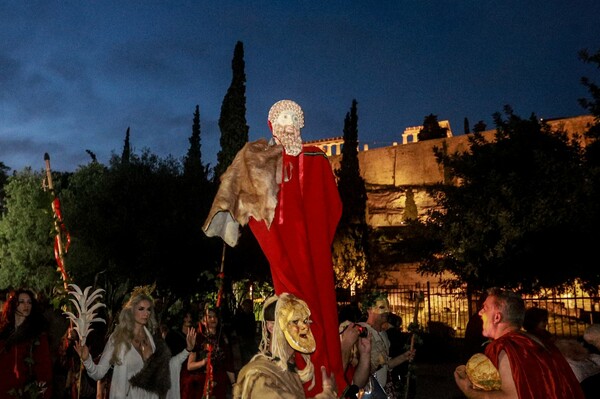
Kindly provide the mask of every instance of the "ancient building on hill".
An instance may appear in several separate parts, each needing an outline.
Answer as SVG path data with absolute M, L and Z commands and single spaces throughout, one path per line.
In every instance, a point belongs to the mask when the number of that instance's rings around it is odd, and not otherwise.
M 447 127 L 441 123 L 447 124 L 449 134 L 447 138 L 416 142 L 419 127 L 409 127 L 402 135 L 402 142 L 391 146 L 377 148 L 359 147 L 358 155 L 361 175 L 365 181 L 368 196 L 367 205 L 367 223 L 376 230 L 394 229 L 400 232 L 407 219 L 424 218 L 429 210 L 436 205 L 426 192 L 426 186 L 443 181 L 443 169 L 437 164 L 433 151 L 434 146 L 440 147 L 444 141 L 449 152 L 467 151 L 469 147 L 467 135 L 452 135 L 448 121 L 440 121 L 440 126 Z M 549 125 L 556 129 L 561 128 L 570 135 L 582 135 L 594 122 L 594 117 L 589 115 L 545 120 Z M 343 136 L 329 139 L 317 140 L 306 143 L 320 147 L 328 154 L 333 169 L 339 168 Z M 413 283 L 413 279 L 421 279 L 409 271 L 416 269 L 418 261 L 410 258 L 400 264 L 394 263 L 389 265 L 390 269 L 397 269 L 398 273 L 409 272 L 409 275 L 396 276 L 407 284 Z M 492 141 L 496 130 L 489 130 L 481 133 Z M 411 245 L 409 239 L 405 245 Z

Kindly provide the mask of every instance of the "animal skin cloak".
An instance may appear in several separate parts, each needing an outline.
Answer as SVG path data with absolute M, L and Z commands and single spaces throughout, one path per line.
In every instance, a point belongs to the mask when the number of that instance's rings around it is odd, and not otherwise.
M 486 346 L 485 353 L 490 359 L 496 368 L 498 368 L 498 357 L 501 351 L 505 351 L 509 360 L 519 399 L 585 399 L 581 387 L 567 361 L 555 345 L 546 341 L 543 346 L 521 332 L 512 331 L 494 340 Z
M 337 318 L 337 308 L 331 252 L 331 246 L 342 211 L 342 205 L 329 161 L 323 151 L 313 146 L 304 146 L 299 156 L 291 156 L 285 153 L 280 145 L 269 146 L 264 139 L 248 144 L 241 150 L 221 179 L 221 185 L 203 229 L 208 236 L 219 235 L 230 245 L 237 243 L 239 222 L 242 226 L 247 222 L 269 261 L 276 295 L 288 292 L 306 301 L 311 311 L 311 329 L 315 337 L 317 349 L 310 358 L 315 367 L 315 387 L 309 391 L 305 385 L 307 397 L 312 397 L 322 390 L 321 364 L 335 374 L 338 392 L 342 392 L 346 385 L 343 373 Z

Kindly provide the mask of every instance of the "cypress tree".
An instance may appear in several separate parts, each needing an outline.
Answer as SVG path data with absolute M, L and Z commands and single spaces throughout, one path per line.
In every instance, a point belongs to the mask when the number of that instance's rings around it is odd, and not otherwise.
M 346 114 L 344 122 L 344 143 L 342 149 L 342 157 L 339 169 L 335 171 L 338 181 L 338 189 L 343 205 L 342 214 L 333 244 L 332 256 L 337 286 L 345 288 L 365 285 L 367 278 L 367 271 L 369 267 L 367 246 L 368 240 L 368 227 L 366 223 L 366 206 L 367 194 L 364 180 L 360 175 L 360 170 L 358 156 L 358 125 L 357 102 L 353 100 L 350 112 Z
M 124 145 L 121 158 L 121 163 L 124 164 L 129 164 L 131 152 L 130 143 L 130 127 L 128 127 L 126 132 L 126 136 L 124 141 Z
M 184 167 L 183 171 L 184 175 L 191 178 L 191 180 L 196 180 L 201 181 L 206 179 L 205 168 L 202 163 L 201 154 L 201 136 L 200 121 L 199 106 L 196 104 L 192 127 L 192 135 L 188 138 L 190 146 L 184 159 L 183 167 Z
M 222 174 L 232 162 L 237 153 L 248 141 L 248 136 L 249 128 L 246 121 L 246 81 L 243 42 L 239 41 L 235 45 L 232 67 L 233 74 L 231 83 L 225 96 L 222 103 L 219 121 L 219 126 L 221 134 L 220 139 L 220 143 L 221 149 L 217 155 L 217 163 L 214 170 L 214 181 L 217 182 Z
M 338 179 L 338 189 L 343 205 L 342 217 L 340 223 L 341 225 L 366 223 L 366 204 L 367 194 L 364 180 L 360 175 L 360 170 L 358 156 L 358 125 L 357 104 L 356 100 L 353 100 L 350 112 L 346 114 L 344 125 L 344 143 L 342 149 L 342 158 L 340 164 L 340 169 L 335 172 Z

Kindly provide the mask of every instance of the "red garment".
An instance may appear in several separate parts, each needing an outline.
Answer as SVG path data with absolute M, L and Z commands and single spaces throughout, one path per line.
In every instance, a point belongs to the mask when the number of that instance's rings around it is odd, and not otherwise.
M 335 374 L 338 392 L 342 392 L 346 385 L 341 357 L 341 350 L 338 329 L 337 307 L 331 251 L 331 246 L 342 211 L 342 205 L 329 161 L 323 151 L 313 146 L 305 146 L 301 154 L 294 156 L 283 154 L 283 181 L 280 186 L 275 216 L 269 229 L 264 221 L 258 222 L 251 217 L 248 224 L 269 261 L 276 294 L 290 293 L 307 302 L 311 312 L 312 323 L 311 328 L 316 341 L 316 351 L 310 356 L 315 368 L 315 387 L 309 391 L 305 383 L 307 397 L 314 396 L 322 391 L 321 365 L 325 366 L 328 372 Z
M 519 399 L 585 399 L 579 383 L 567 361 L 555 345 L 550 342 L 544 342 L 544 347 L 521 332 L 512 331 L 489 343 L 485 350 L 485 354 L 489 357 L 496 368 L 498 368 L 498 357 L 501 351 L 505 351 L 509 360 Z
M 196 361 L 206 358 L 207 354 L 207 345 L 213 345 L 214 349 L 211 356 L 211 360 L 213 368 L 213 381 L 214 383 L 211 397 L 217 399 L 226 399 L 228 391 L 230 390 L 231 384 L 227 372 L 234 373 L 233 354 L 229 341 L 225 336 L 221 335 L 217 346 L 215 336 L 210 336 L 199 333 L 197 337 L 197 341 L 195 350 L 197 355 Z M 206 377 L 206 367 L 188 372 L 187 363 L 182 366 L 182 372 L 180 375 L 180 385 L 181 399 L 198 399 L 203 397 Z
M 19 341 L 9 347 L 5 347 L 5 341 L 0 341 L 0 398 L 7 398 L 11 397 L 7 392 L 13 389 L 23 389 L 27 384 L 33 380 L 40 382 L 42 381 L 46 382 L 46 390 L 43 397 L 47 399 L 51 398 L 52 394 L 52 363 L 48 339 L 46 334 L 42 333 L 38 339 L 30 339 Z M 34 364 L 31 367 L 27 364 L 26 359 L 32 359 Z

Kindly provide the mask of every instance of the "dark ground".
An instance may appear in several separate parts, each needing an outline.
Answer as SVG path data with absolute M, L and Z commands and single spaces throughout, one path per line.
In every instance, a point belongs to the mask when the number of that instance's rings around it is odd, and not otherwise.
M 415 399 L 463 399 L 465 398 L 455 384 L 453 374 L 454 370 L 459 363 L 423 363 L 416 362 L 417 367 L 416 372 L 417 376 L 416 385 L 416 395 Z
M 463 339 L 455 338 L 443 333 L 437 334 L 427 334 L 422 336 L 422 341 L 420 345 L 416 347 L 417 352 L 415 360 L 416 372 L 416 397 L 413 399 L 463 399 L 465 398 L 461 391 L 456 386 L 453 373 L 457 365 L 465 363 L 465 359 L 469 357 L 465 352 Z

